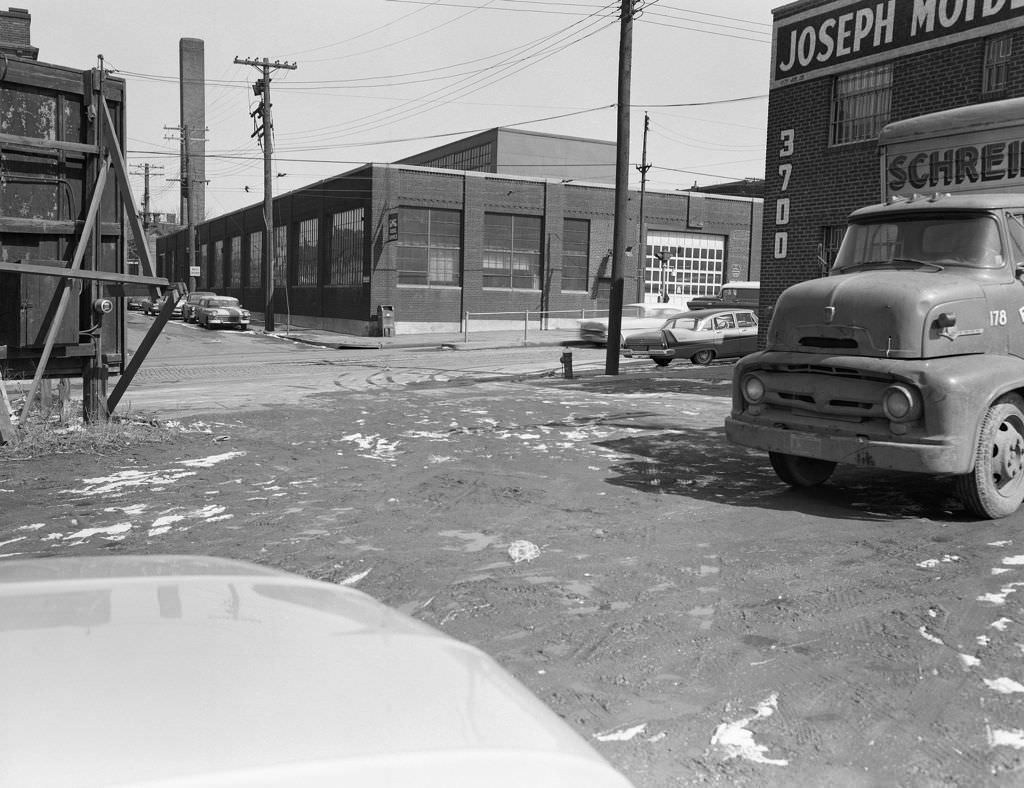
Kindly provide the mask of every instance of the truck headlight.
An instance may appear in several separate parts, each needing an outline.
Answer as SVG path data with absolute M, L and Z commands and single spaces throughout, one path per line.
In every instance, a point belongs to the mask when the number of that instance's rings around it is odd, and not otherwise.
M 764 398 L 766 389 L 762 380 L 756 374 L 748 374 L 743 379 L 741 385 L 741 390 L 746 401 L 751 404 L 757 404 Z
M 887 388 L 883 394 L 882 401 L 882 409 L 887 418 L 895 422 L 903 422 L 912 421 L 918 418 L 921 412 L 921 402 L 919 394 L 912 388 L 901 385 L 894 385 Z

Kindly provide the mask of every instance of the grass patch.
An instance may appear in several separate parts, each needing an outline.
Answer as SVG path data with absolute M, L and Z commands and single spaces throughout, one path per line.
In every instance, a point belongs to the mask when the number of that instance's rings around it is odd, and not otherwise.
M 24 424 L 16 424 L 17 438 L 12 442 L 0 446 L 0 461 L 25 460 L 60 454 L 94 454 L 99 456 L 116 454 L 125 449 L 144 444 L 168 443 L 176 439 L 177 432 L 169 427 L 154 420 L 115 415 L 105 422 L 86 423 L 80 416 L 71 418 L 66 416 L 42 414 L 36 411 L 29 415 Z

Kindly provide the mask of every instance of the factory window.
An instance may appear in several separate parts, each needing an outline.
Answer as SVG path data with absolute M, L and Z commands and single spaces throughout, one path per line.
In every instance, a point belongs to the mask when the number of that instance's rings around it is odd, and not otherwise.
M 319 219 L 315 217 L 298 222 L 296 265 L 296 285 L 304 287 L 316 286 L 318 282 L 317 272 L 319 255 L 319 242 L 318 237 Z
M 487 144 L 447 154 L 438 158 L 424 162 L 421 166 L 472 171 L 493 171 L 493 144 Z
M 214 242 L 214 252 L 212 260 L 210 262 L 210 278 L 211 286 L 215 289 L 223 289 L 223 240 L 219 240 Z
M 287 226 L 276 226 L 274 229 L 274 261 L 273 265 L 274 281 L 274 286 L 285 286 L 287 282 L 288 259 L 287 246 Z
M 589 220 L 571 219 L 564 219 L 561 291 L 587 291 L 588 287 L 589 255 L 590 247 L 590 224 Z
M 461 286 L 461 212 L 452 210 L 402 207 L 399 212 L 398 237 L 398 283 L 408 285 L 430 285 Z
M 241 242 L 241 237 L 233 237 L 228 239 L 228 268 L 230 280 L 230 288 L 241 288 L 241 250 L 240 246 Z
M 209 244 L 203 242 L 198 249 L 196 263 L 200 268 L 200 283 L 210 281 L 209 258 Z
M 257 231 L 249 234 L 248 287 L 257 288 L 261 286 L 263 265 L 262 245 L 263 231 Z
M 1012 35 L 1007 35 L 990 38 L 986 41 L 982 91 L 986 93 L 997 92 L 1006 90 L 1008 67 L 1012 51 Z
M 364 208 L 357 208 L 333 214 L 328 284 L 334 285 L 357 286 L 362 284 L 364 248 Z
M 484 232 L 483 287 L 539 290 L 541 285 L 542 247 L 542 217 L 485 213 Z
M 835 80 L 833 93 L 830 143 L 835 146 L 874 139 L 890 117 L 892 74 L 891 63 L 841 75 Z
M 823 267 L 823 275 L 827 274 L 835 260 L 845 232 L 846 226 L 843 225 L 839 226 L 826 226 L 822 228 L 822 241 L 820 258 L 819 262 Z

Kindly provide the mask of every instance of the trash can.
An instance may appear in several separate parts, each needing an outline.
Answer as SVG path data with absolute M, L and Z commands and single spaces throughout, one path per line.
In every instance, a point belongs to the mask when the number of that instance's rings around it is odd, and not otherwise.
M 381 336 L 395 336 L 395 313 L 393 305 L 378 305 L 377 311 L 378 323 L 381 332 Z

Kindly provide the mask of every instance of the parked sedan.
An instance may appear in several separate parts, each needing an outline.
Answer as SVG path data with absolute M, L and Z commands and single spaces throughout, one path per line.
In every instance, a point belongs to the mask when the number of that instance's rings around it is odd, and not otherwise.
M 208 296 L 201 299 L 195 309 L 195 322 L 205 328 L 232 327 L 244 330 L 248 327 L 251 317 L 250 312 L 242 307 L 237 298 L 226 296 Z
M 634 303 L 623 306 L 620 333 L 623 338 L 634 332 L 660 327 L 667 318 L 680 314 L 680 308 L 663 304 L 654 304 Z M 596 344 L 607 344 L 609 318 L 593 318 L 579 321 L 579 337 L 581 341 Z
M 483 786 L 490 788 L 629 788 L 630 784 L 566 723 L 489 656 L 355 590 L 249 563 L 203 556 L 122 555 L 5 560 L 0 565 L 0 671 L 5 678 L 0 736 L 0 775 L 7 786 L 207 786 L 230 787 L 357 786 L 361 788 Z
M 187 294 L 184 301 L 182 318 L 185 323 L 196 323 L 196 309 L 199 303 L 203 298 L 218 295 L 211 291 L 194 291 Z
M 739 358 L 756 350 L 758 327 L 757 314 L 751 310 L 719 309 L 706 309 L 687 312 L 666 321 L 660 329 L 633 334 L 623 341 L 623 354 L 629 357 L 650 358 L 660 366 L 665 366 L 675 358 L 688 358 L 693 364 L 706 365 L 717 359 Z

